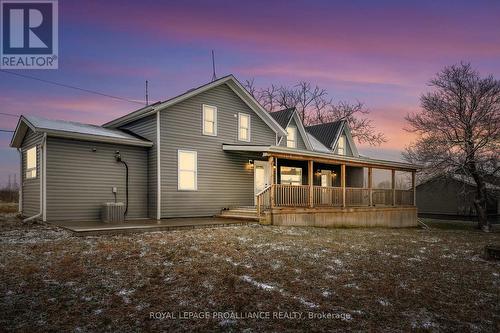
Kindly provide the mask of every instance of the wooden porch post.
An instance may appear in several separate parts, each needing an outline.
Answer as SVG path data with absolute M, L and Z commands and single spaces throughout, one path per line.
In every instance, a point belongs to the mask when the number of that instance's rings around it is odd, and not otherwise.
M 346 208 L 346 166 L 345 164 L 341 164 L 341 178 L 342 196 L 342 207 Z
M 311 209 L 314 205 L 313 200 L 313 162 L 314 161 L 310 160 L 308 162 L 308 174 L 309 196 L 308 201 L 309 199 L 309 207 L 311 207 Z
M 412 171 L 412 181 L 413 197 L 413 205 L 416 206 L 416 175 L 415 171 Z
M 392 187 L 392 205 L 395 206 L 396 204 L 396 195 L 395 197 L 396 192 L 395 187 L 395 169 L 392 169 L 392 183 L 391 181 Z
M 369 167 L 368 170 L 368 180 L 369 198 L 369 206 L 373 206 L 373 193 L 372 189 L 373 185 L 372 183 L 373 179 L 373 172 L 372 167 Z
M 269 166 L 271 174 L 270 176 L 271 180 L 271 184 L 270 201 L 271 208 L 275 207 L 275 179 L 274 164 L 274 160 L 273 156 L 270 156 L 269 159 Z

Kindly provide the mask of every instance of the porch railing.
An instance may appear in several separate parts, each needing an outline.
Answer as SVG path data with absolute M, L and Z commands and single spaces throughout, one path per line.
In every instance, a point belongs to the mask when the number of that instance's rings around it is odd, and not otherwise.
M 366 188 L 356 188 L 346 187 L 346 205 L 349 206 L 368 206 L 370 203 L 370 189 Z
M 387 205 L 385 206 L 393 205 L 393 190 L 391 189 L 372 189 L 372 201 L 373 205 Z
M 271 194 L 272 186 L 270 185 L 266 187 L 263 190 L 256 194 L 256 203 L 257 215 L 260 216 L 262 211 L 269 209 L 271 206 Z
M 313 186 L 313 206 L 336 206 L 340 207 L 343 203 L 342 196 L 342 187 L 331 187 Z
M 395 201 L 396 205 L 414 205 L 414 194 L 412 189 L 408 190 L 395 190 Z
M 344 203 L 343 192 L 343 187 L 329 187 L 302 185 L 294 185 L 274 184 L 267 187 L 256 195 L 256 205 L 258 216 L 264 211 L 273 207 L 342 207 Z M 413 205 L 414 191 L 412 190 L 378 189 L 345 187 L 345 206 L 348 207 L 391 206 L 408 206 Z M 312 188 L 312 196 L 310 193 Z
M 309 193 L 310 187 L 307 185 L 292 185 L 276 184 L 271 186 L 275 192 L 275 206 L 279 207 L 292 206 L 309 206 Z

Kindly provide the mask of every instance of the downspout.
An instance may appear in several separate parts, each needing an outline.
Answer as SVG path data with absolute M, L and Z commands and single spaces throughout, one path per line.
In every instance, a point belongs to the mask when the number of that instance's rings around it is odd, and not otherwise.
M 157 208 L 156 219 L 159 220 L 161 219 L 161 166 L 160 145 L 160 113 L 158 110 L 156 113 L 157 127 L 156 131 L 157 137 L 156 136 L 157 145 L 156 143 L 157 155 Z
M 18 212 L 22 214 L 22 198 L 23 192 L 22 194 L 23 182 L 23 157 L 22 152 L 20 148 L 17 148 L 18 154 L 19 152 L 20 162 L 20 173 L 19 180 L 18 199 Z
M 36 219 L 40 217 L 45 221 L 44 206 L 45 205 L 44 194 L 45 186 L 44 188 L 45 178 L 45 158 L 44 153 L 45 155 L 45 148 L 47 135 L 45 132 L 44 134 L 41 146 L 40 159 L 40 169 L 42 169 L 40 173 L 40 203 L 39 205 L 40 209 L 39 213 L 23 220 L 23 223 Z

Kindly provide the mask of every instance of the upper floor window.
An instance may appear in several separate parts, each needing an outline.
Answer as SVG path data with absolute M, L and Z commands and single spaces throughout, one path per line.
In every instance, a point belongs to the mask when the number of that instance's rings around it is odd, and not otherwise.
M 197 190 L 197 151 L 178 150 L 178 190 L 189 190 L 193 191 Z
M 38 177 L 37 176 L 37 148 L 36 146 L 31 148 L 26 151 L 26 173 L 25 175 L 26 179 L 30 179 Z
M 203 105 L 203 134 L 206 135 L 216 136 L 217 134 L 217 109 L 216 107 L 207 105 Z
M 297 128 L 295 127 L 287 127 L 287 147 L 296 148 L 297 146 Z
M 346 155 L 346 146 L 345 148 L 346 143 L 346 139 L 344 135 L 342 135 L 339 137 L 337 149 L 337 153 L 340 155 Z
M 249 142 L 250 140 L 250 116 L 247 114 L 239 113 L 238 116 L 238 140 L 242 141 L 246 141 Z

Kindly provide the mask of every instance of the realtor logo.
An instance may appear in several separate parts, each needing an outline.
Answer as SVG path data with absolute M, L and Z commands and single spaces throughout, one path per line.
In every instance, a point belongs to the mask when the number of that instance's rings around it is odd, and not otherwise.
M 22 0 L 0 0 L 1 37 L 0 68 L 5 69 L 58 69 L 58 0 L 52 0 L 28 1 Z

